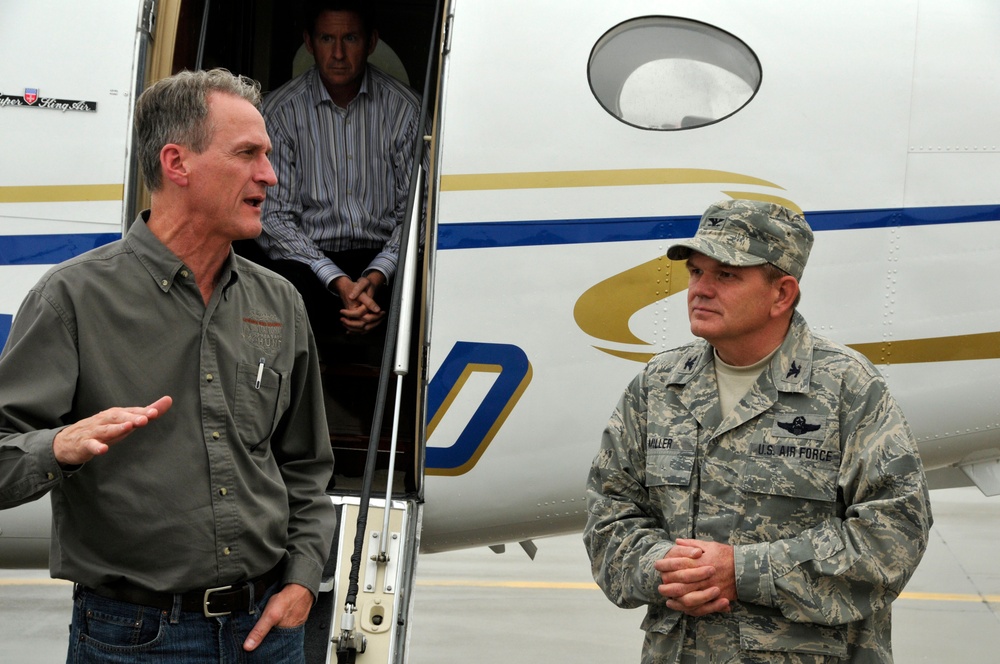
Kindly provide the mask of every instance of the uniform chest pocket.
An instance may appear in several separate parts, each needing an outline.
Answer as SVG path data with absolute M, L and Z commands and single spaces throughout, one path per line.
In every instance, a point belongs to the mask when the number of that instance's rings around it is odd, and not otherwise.
M 836 500 L 840 459 L 839 438 L 835 421 L 809 415 L 779 414 L 759 428 L 751 443 L 741 484 L 744 490 L 752 493 L 831 502 Z
M 645 474 L 646 474 L 646 487 L 669 486 L 690 486 L 694 465 L 695 453 L 675 450 L 647 450 Z
M 263 453 L 268 448 L 265 444 L 272 434 L 279 416 L 284 410 L 282 403 L 283 386 L 282 375 L 266 366 L 262 368 L 256 364 L 240 363 L 237 368 L 237 380 L 233 413 L 236 430 L 243 445 L 252 452 Z M 258 385 L 258 372 L 261 376 Z

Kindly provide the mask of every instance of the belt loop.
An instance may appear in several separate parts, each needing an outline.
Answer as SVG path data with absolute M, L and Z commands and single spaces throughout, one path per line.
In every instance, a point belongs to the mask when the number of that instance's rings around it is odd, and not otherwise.
M 256 589 L 256 585 L 253 581 L 249 581 L 247 585 L 249 589 L 248 596 L 249 601 L 248 605 L 247 610 L 250 615 L 256 615 L 256 599 L 255 595 Z
M 180 621 L 183 609 L 183 595 L 179 594 L 173 594 L 173 601 L 169 619 L 170 624 L 177 625 Z

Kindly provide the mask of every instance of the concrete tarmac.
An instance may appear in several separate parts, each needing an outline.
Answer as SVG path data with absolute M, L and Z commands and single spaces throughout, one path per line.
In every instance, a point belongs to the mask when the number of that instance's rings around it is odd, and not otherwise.
M 537 540 L 538 554 L 532 562 L 516 543 L 499 556 L 487 548 L 419 556 L 409 648 L 408 664 L 497 664 L 515 661 L 560 664 L 639 662 L 641 610 L 622 610 L 613 606 L 593 584 L 580 538 L 576 535 Z M 927 554 L 905 592 L 894 604 L 893 644 L 896 664 L 959 662 L 988 664 L 1000 659 L 1000 497 L 986 498 L 973 488 L 931 492 L 935 521 Z M 69 585 L 48 579 L 44 572 L 0 569 L 0 664 L 42 664 L 64 662 L 71 601 Z

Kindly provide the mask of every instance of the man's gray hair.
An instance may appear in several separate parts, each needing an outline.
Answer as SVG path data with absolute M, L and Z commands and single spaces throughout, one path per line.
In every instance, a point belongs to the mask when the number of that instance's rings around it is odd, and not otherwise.
M 144 91 L 137 101 L 134 118 L 136 152 L 144 183 L 149 191 L 158 191 L 162 185 L 160 153 L 165 145 L 172 144 L 183 145 L 200 154 L 211 141 L 214 128 L 207 123 L 209 93 L 228 94 L 242 98 L 259 109 L 261 101 L 260 83 L 246 77 L 234 75 L 225 69 L 218 68 L 205 71 L 184 71 L 157 82 Z

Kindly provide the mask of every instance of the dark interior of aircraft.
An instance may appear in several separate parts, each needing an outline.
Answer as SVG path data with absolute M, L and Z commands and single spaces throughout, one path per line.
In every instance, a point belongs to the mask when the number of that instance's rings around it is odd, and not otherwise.
M 311 66 L 311 58 L 304 52 L 300 16 L 301 0 L 184 0 L 181 5 L 172 70 L 222 67 L 260 81 L 265 95 Z M 382 346 L 356 352 L 338 353 L 336 360 L 322 362 L 325 395 L 336 464 L 334 486 L 340 491 L 358 486 L 367 461 L 372 418 L 377 409 L 383 411 L 375 468 L 384 474 L 381 480 L 376 473 L 375 484 L 384 486 L 393 429 L 396 376 L 389 371 L 383 410 L 378 405 Z M 435 0 L 375 0 L 374 5 L 381 47 L 371 60 L 405 82 L 419 94 L 423 95 L 431 51 L 432 35 L 435 31 Z M 394 467 L 394 493 L 419 493 L 422 457 L 417 445 L 421 412 L 417 395 L 417 378 L 424 369 L 420 363 L 419 322 L 415 320 L 409 373 L 404 377 Z M 266 262 L 253 240 L 237 243 L 236 252 L 259 262 Z M 420 306 L 413 307 L 419 319 Z M 418 271 L 418 290 L 422 279 Z
M 203 68 L 222 66 L 260 81 L 266 94 L 292 78 L 294 61 L 302 43 L 302 28 L 300 20 L 301 0 L 185 0 L 182 5 L 174 62 L 175 70 L 194 67 L 197 62 L 206 2 L 208 16 L 202 63 Z M 410 86 L 422 95 L 434 22 L 435 0 L 373 0 L 369 3 L 377 11 L 379 38 L 397 54 L 408 76 Z

